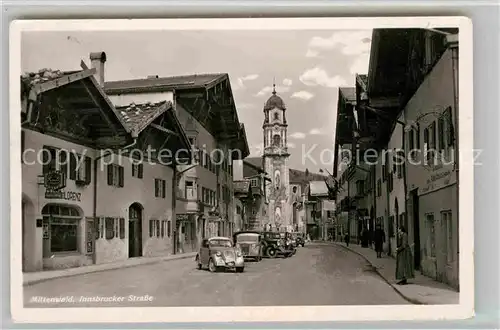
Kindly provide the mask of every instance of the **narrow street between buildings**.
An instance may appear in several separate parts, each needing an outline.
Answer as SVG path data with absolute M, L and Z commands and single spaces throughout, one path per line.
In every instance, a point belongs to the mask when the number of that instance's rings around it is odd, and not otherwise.
M 211 273 L 207 270 L 198 270 L 193 259 L 184 259 L 62 278 L 26 286 L 24 290 L 25 307 L 53 307 L 168 306 L 226 306 L 351 305 L 409 304 L 374 272 L 371 266 L 360 256 L 336 245 L 325 243 L 311 243 L 299 249 L 296 255 L 290 258 L 264 259 L 260 262 L 246 262 L 245 273 Z M 66 298 L 66 302 L 48 302 L 47 299 Z

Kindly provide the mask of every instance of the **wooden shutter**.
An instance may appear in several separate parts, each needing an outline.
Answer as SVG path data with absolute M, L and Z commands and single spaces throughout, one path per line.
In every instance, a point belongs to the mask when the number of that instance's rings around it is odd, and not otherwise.
M 155 220 L 156 226 L 156 237 L 160 237 L 160 222 L 159 220 Z
M 120 166 L 118 167 L 119 171 L 119 187 L 124 187 L 124 167 L 122 166 Z
M 133 178 L 136 174 L 136 164 L 131 163 L 133 164 L 131 164 L 132 172 L 132 176 Z
M 166 196 L 166 181 L 164 180 L 162 180 L 162 198 L 165 198 Z
M 143 164 L 139 164 L 138 167 L 138 178 L 141 178 L 142 180 L 143 176 Z
M 445 116 L 447 129 L 447 145 L 449 146 L 453 146 L 455 137 L 454 136 L 454 126 L 452 120 L 452 116 L 451 107 L 448 107 L 445 111 Z
M 150 220 L 149 223 L 149 236 L 152 237 L 153 237 L 153 226 L 154 220 Z
M 49 152 L 50 152 L 48 148 L 46 147 L 45 146 L 42 150 L 42 155 L 43 167 L 43 171 L 42 169 L 43 174 L 45 174 L 49 172 L 49 163 L 48 165 L 49 157 Z
M 60 150 L 59 157 L 60 166 L 60 170 L 63 174 L 64 177 L 67 177 L 68 173 L 68 152 L 64 150 Z
M 90 157 L 86 156 L 85 157 L 84 165 L 85 167 L 85 182 L 87 185 L 90 184 L 91 180 L 92 164 L 92 160 Z
M 77 175 L 76 171 L 77 165 L 77 161 L 75 153 L 71 152 L 70 155 L 70 169 L 69 178 L 72 180 L 76 180 L 76 175 Z
M 417 126 L 416 131 L 416 138 L 415 136 L 416 144 L 416 148 L 419 149 L 421 148 L 420 139 L 420 126 Z
M 113 164 L 109 164 L 108 166 L 107 164 L 107 181 L 108 185 L 113 185 Z
M 124 239 L 125 237 L 125 220 L 124 218 L 120 218 L 119 221 L 119 235 L 120 239 Z
M 157 179 L 155 179 L 155 197 L 159 197 L 159 180 Z

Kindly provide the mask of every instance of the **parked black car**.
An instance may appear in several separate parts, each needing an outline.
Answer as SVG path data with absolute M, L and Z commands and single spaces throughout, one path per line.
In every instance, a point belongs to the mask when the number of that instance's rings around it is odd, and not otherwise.
M 303 233 L 297 232 L 293 234 L 295 238 L 296 246 L 300 246 L 304 247 L 305 245 L 305 234 Z
M 280 255 L 286 257 L 291 257 L 294 253 L 294 249 L 286 242 L 285 235 L 283 238 L 280 232 L 262 232 L 262 240 L 264 255 L 270 258 L 274 258 Z

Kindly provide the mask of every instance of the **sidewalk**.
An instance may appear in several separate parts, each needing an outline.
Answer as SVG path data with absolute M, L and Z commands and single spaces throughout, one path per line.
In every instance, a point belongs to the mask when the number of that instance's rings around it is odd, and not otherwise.
M 395 278 L 396 260 L 384 254 L 382 258 L 376 258 L 376 252 L 371 248 L 364 248 L 359 245 L 351 244 L 347 248 L 344 243 L 334 242 L 336 244 L 361 256 L 370 263 L 374 267 L 378 274 L 402 296 L 407 300 L 415 304 L 422 304 L 426 305 L 435 304 L 459 304 L 459 292 L 448 286 L 423 275 L 421 275 L 419 271 L 415 271 L 415 278 L 408 280 L 408 285 L 398 285 Z
M 131 267 L 142 265 L 158 263 L 164 261 L 176 260 L 189 258 L 193 258 L 197 255 L 195 251 L 190 253 L 186 253 L 157 257 L 143 257 L 128 259 L 123 261 L 94 265 L 79 267 L 57 270 L 34 272 L 29 272 L 23 273 L 23 286 L 31 285 L 37 283 L 53 279 L 66 277 L 85 274 Z

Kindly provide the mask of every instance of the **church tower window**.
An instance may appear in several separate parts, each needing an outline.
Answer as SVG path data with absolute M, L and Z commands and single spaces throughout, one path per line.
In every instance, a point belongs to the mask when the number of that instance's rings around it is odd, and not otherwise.
M 281 140 L 281 139 L 280 135 L 276 134 L 273 137 L 273 145 L 276 146 L 280 146 Z

